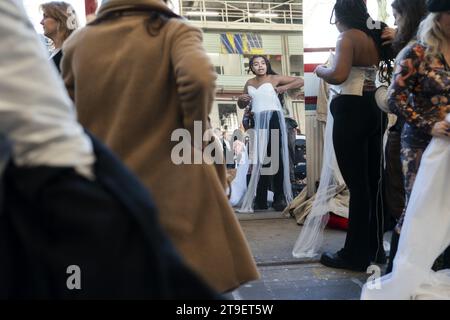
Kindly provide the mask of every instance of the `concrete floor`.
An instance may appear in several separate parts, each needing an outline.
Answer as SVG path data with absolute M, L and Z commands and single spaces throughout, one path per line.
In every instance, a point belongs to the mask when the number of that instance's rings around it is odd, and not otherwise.
M 301 229 L 293 218 L 285 218 L 278 212 L 267 211 L 250 214 L 236 213 L 247 238 L 261 274 L 261 279 L 244 285 L 231 293 L 233 299 L 240 300 L 326 300 L 359 299 L 362 285 L 368 278 L 369 274 L 329 268 L 323 266 L 318 262 L 319 256 L 312 259 L 298 259 L 293 257 L 291 251 Z M 338 250 L 344 245 L 346 232 L 326 229 L 323 249 L 334 252 Z

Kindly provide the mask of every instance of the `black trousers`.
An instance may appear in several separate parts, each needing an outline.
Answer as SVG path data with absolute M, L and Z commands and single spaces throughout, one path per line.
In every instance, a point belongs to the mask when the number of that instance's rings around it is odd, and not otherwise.
M 20 167 L 10 164 L 2 177 L 3 194 L 0 215 L 0 299 L 15 299 L 206 299 L 217 298 L 216 294 L 185 265 L 160 227 L 156 209 L 146 189 L 109 150 L 93 138 L 96 158 L 95 169 L 96 181 L 90 181 L 79 175 L 71 168 L 59 167 Z M 78 276 L 71 266 L 79 268 L 79 288 L 67 286 L 78 282 L 70 276 Z
M 386 163 L 384 173 L 384 192 L 383 192 L 386 210 L 391 219 L 389 219 L 389 230 L 394 228 L 396 223 L 395 221 L 400 218 L 403 212 L 405 204 L 405 192 L 404 181 L 401 158 L 401 144 L 400 139 L 401 131 L 398 131 L 395 126 L 389 130 L 385 150 L 385 157 Z
M 275 129 L 279 131 L 278 140 L 279 138 L 278 158 L 279 166 L 277 172 L 272 175 L 260 175 L 260 176 L 257 188 L 255 202 L 258 207 L 263 207 L 267 206 L 267 193 L 272 182 L 273 184 L 274 202 L 284 201 L 284 191 L 283 187 L 284 177 L 284 169 L 282 155 L 282 137 L 285 133 L 281 129 L 279 116 L 277 112 L 273 112 L 270 120 L 269 129 L 269 136 L 267 148 L 267 156 L 271 158 L 271 151 L 272 141 L 271 130 Z M 267 168 L 271 166 L 270 162 L 267 164 L 263 165 L 263 167 Z
M 363 96 L 342 95 L 333 100 L 330 107 L 334 118 L 333 141 L 338 165 L 350 192 L 349 217 L 349 226 L 344 247 L 339 253 L 342 257 L 355 264 L 365 266 L 378 257 L 384 256 L 383 241 L 383 219 L 381 209 L 381 191 L 382 139 L 386 122 L 386 117 L 377 107 L 372 93 L 366 91 Z

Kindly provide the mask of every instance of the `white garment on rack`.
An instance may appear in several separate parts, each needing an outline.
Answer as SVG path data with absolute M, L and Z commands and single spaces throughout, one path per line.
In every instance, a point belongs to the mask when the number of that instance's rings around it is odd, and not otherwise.
M 234 179 L 231 184 L 231 190 L 230 203 L 233 207 L 241 205 L 241 201 L 247 190 L 247 174 L 249 166 L 248 156 L 246 147 L 244 147 L 242 152 L 240 161 L 237 165 L 236 175 Z

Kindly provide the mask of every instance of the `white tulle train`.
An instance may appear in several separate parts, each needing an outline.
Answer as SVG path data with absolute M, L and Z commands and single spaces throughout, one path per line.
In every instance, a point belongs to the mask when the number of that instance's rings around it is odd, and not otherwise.
M 450 187 L 450 138 L 433 138 L 425 152 L 416 178 L 408 206 L 396 255 L 394 261 L 392 273 L 378 279 L 379 283 L 366 284 L 363 288 L 361 299 L 377 299 L 381 300 L 390 299 L 450 299 L 450 270 L 443 270 L 435 273 L 431 270 L 434 260 L 450 245 L 450 198 L 447 193 Z

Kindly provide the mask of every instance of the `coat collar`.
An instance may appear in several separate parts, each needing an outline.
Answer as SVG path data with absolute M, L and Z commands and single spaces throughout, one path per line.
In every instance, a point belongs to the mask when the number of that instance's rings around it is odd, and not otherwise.
M 152 10 L 165 13 L 169 16 L 174 17 L 179 17 L 172 11 L 171 11 L 163 0 L 104 0 L 98 11 L 97 17 L 100 18 L 109 13 L 117 11 L 130 10 Z

